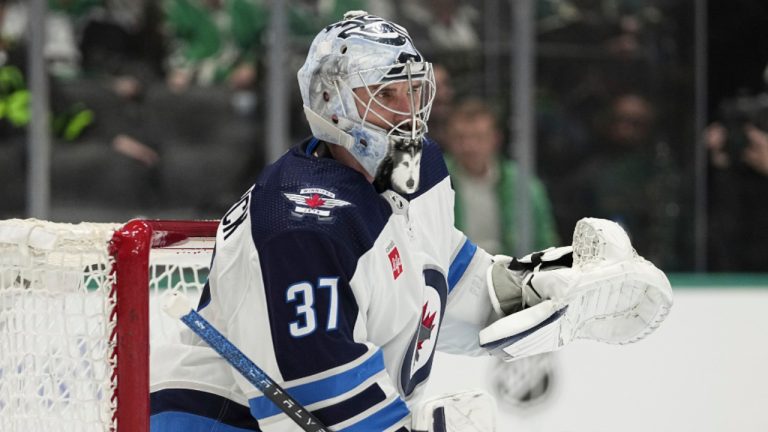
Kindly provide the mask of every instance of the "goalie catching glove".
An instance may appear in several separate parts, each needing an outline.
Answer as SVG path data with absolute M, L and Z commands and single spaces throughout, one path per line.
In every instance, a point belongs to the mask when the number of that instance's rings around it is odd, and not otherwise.
M 503 317 L 480 331 L 480 345 L 506 361 L 556 350 L 575 339 L 588 339 L 617 344 L 632 343 L 645 337 L 661 324 L 672 306 L 672 289 L 666 276 L 651 263 L 636 254 L 626 233 L 618 224 L 604 219 L 584 218 L 577 223 L 571 247 L 552 248 L 518 259 L 498 255 L 487 271 L 487 282 L 492 304 L 496 312 Z

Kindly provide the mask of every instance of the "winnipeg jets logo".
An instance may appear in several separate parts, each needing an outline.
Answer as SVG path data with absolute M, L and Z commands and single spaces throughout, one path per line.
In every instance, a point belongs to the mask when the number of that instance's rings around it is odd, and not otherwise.
M 327 27 L 326 31 L 339 27 L 344 27 L 337 37 L 345 39 L 351 36 L 358 37 L 384 44 L 395 46 L 402 46 L 411 41 L 410 37 L 404 28 L 396 24 L 375 16 L 367 15 L 352 18 Z
M 421 350 L 425 341 L 431 340 L 433 331 L 435 324 L 436 311 L 429 313 L 428 308 L 428 302 L 423 305 L 422 309 L 421 322 L 417 334 L 417 344 L 414 359 L 414 363 L 418 362 Z
M 306 215 L 313 215 L 317 216 L 319 220 L 328 221 L 332 220 L 331 209 L 338 207 L 343 207 L 353 205 L 349 202 L 335 198 L 335 194 L 324 189 L 318 188 L 305 188 L 300 190 L 298 194 L 294 193 L 283 193 L 284 197 L 296 204 L 292 214 L 300 218 Z
M 448 288 L 445 276 L 438 270 L 430 268 L 424 268 L 424 286 L 421 312 L 415 329 L 408 349 L 401 365 L 398 383 L 402 393 L 408 398 L 417 387 L 425 382 L 430 374 L 434 353 L 439 335 L 440 324 L 445 311 L 445 305 L 447 300 Z

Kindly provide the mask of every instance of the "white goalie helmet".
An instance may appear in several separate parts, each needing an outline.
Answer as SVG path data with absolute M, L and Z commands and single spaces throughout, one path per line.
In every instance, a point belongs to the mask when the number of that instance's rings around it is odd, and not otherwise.
M 297 74 L 305 113 L 313 134 L 318 139 L 345 147 L 375 181 L 377 187 L 381 189 L 391 188 L 400 193 L 413 193 L 418 189 L 421 152 L 435 90 L 432 67 L 415 48 L 407 30 L 392 22 L 362 11 L 346 12 L 342 21 L 328 26 L 317 35 L 311 45 L 304 64 Z M 404 94 L 408 97 L 393 98 L 391 94 Z

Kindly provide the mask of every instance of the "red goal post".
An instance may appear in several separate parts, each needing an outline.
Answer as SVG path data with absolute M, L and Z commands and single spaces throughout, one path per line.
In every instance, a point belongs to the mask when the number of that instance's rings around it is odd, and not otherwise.
M 45 430 L 76 431 L 144 432 L 149 430 L 149 344 L 173 337 L 180 325 L 162 316 L 152 301 L 164 290 L 180 290 L 195 298 L 204 284 L 210 262 L 218 221 L 134 220 L 124 225 L 87 223 L 69 224 L 19 219 L 0 221 L 0 430 L 10 432 Z

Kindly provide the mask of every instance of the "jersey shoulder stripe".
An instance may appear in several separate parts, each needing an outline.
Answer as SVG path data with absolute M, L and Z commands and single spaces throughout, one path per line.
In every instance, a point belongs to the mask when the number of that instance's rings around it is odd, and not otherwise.
M 447 279 L 448 283 L 448 291 L 451 292 L 465 273 L 477 250 L 477 246 L 467 238 L 462 245 L 452 260 L 450 265 Z

